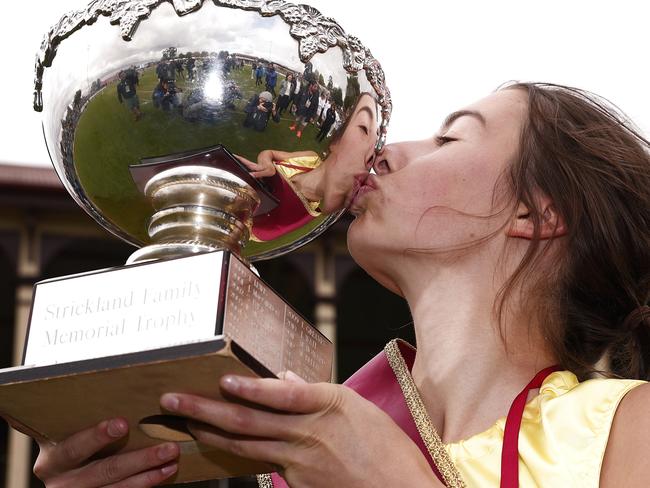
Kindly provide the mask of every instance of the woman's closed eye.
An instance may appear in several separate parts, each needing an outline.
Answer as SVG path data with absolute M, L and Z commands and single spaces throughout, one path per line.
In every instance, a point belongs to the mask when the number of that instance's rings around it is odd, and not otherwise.
M 360 124 L 358 127 L 362 130 L 365 135 L 367 135 L 369 134 L 369 130 L 367 126 L 366 125 Z
M 435 136 L 436 143 L 440 146 L 442 146 L 448 143 L 453 142 L 458 140 L 458 139 L 446 136 Z

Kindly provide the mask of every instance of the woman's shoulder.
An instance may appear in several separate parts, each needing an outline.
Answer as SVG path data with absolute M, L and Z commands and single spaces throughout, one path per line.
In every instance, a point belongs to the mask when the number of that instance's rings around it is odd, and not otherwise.
M 623 379 L 597 378 L 579 382 L 573 373 L 566 371 L 551 374 L 541 387 L 536 402 L 532 402 L 525 415 L 526 427 L 521 429 L 528 434 L 533 446 L 535 439 L 543 439 L 545 448 L 539 445 L 539 454 L 552 456 L 571 473 L 573 486 L 599 486 L 600 473 L 617 411 L 629 393 L 634 390 L 647 390 L 647 383 L 637 380 Z
M 647 486 L 647 481 L 650 476 L 650 467 L 646 460 L 647 453 L 650 449 L 650 417 L 647 412 L 650 404 L 650 384 L 646 383 L 632 390 L 621 401 L 614 416 L 602 465 L 601 478 L 601 488 L 622 486 L 635 487 Z
M 541 387 L 537 396 L 528 402 L 524 410 L 519 436 L 518 447 L 520 458 L 520 486 L 565 486 L 598 487 L 603 460 L 618 407 L 631 391 L 649 390 L 645 382 L 635 380 L 598 378 L 580 382 L 574 374 L 568 371 L 558 371 L 548 376 Z M 493 480 L 498 485 L 501 448 L 506 419 L 499 419 L 492 428 L 467 440 L 447 446 L 448 451 L 466 478 Z M 650 402 L 650 393 L 646 397 Z
M 573 437 L 567 436 L 563 445 L 571 446 L 571 440 L 584 436 L 594 439 L 602 437 L 604 448 L 618 407 L 628 392 L 647 383 L 642 380 L 597 378 L 579 382 L 575 375 L 568 371 L 559 371 L 550 375 L 543 384 L 536 399 L 527 406 L 524 418 L 531 422 L 538 420 L 537 424 L 547 435 L 549 430 L 560 432 L 576 432 Z

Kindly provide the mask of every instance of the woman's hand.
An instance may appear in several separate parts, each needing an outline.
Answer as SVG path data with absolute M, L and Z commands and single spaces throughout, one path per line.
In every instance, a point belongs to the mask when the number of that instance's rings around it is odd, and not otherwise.
M 273 150 L 264 150 L 258 154 L 257 164 L 243 157 L 236 155 L 237 159 L 249 169 L 251 170 L 251 175 L 256 178 L 269 177 L 275 175 L 276 169 L 273 160 Z
M 99 423 L 95 426 L 79 432 L 55 445 L 48 443 L 39 443 L 40 451 L 34 467 L 34 474 L 45 483 L 46 488 L 93 488 L 100 487 L 123 488 L 146 488 L 158 485 L 178 471 L 176 461 L 179 455 L 179 447 L 174 443 L 167 443 L 127 453 L 110 456 L 103 459 L 89 461 L 90 458 L 102 449 L 124 437 L 128 432 L 128 424 L 124 419 L 116 418 Z
M 393 421 L 389 416 L 373 404 L 346 387 L 324 383 L 312 384 L 296 381 L 296 376 L 289 373 L 287 379 L 257 379 L 235 376 L 225 376 L 221 381 L 221 386 L 227 393 L 275 411 L 262 410 L 185 394 L 166 394 L 161 399 L 161 406 L 170 411 L 197 421 L 190 424 L 190 429 L 199 441 L 240 456 L 273 464 L 292 488 L 408 486 L 428 487 L 441 486 L 419 449 Z

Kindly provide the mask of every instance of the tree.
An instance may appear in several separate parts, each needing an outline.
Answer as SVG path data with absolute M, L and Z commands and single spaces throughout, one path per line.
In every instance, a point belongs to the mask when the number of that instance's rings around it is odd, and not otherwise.
M 172 59 L 176 57 L 177 52 L 177 48 L 173 47 L 169 47 L 162 51 L 162 59 Z
M 347 77 L 347 84 L 345 98 L 343 102 L 343 106 L 345 110 L 353 106 L 356 101 L 361 93 L 360 86 L 357 76 L 355 74 Z
M 339 108 L 343 106 L 343 100 L 342 89 L 339 87 L 334 87 L 330 89 L 332 99 L 336 104 Z
M 320 74 L 319 73 L 318 78 L 319 85 L 324 86 L 325 84 L 324 78 L 322 74 Z

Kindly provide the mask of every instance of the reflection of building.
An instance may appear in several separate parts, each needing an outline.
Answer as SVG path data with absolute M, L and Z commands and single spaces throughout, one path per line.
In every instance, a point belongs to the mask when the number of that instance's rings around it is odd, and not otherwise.
M 233 53 L 232 56 L 238 61 L 243 61 L 245 65 L 251 66 L 254 63 L 258 63 L 262 62 L 265 66 L 272 62 L 274 66 L 276 71 L 281 75 L 286 76 L 289 72 L 295 75 L 302 72 L 302 68 L 296 69 L 292 69 L 277 62 L 272 60 L 270 61 L 266 59 L 261 58 L 254 56 L 238 53 Z
M 40 279 L 123 264 L 133 248 L 110 236 L 79 209 L 65 191 L 52 169 L 0 165 L 0 309 L 0 368 L 19 363 L 30 309 L 32 285 Z M 383 290 L 353 263 L 347 252 L 345 241 L 346 222 L 341 222 L 313 243 L 288 256 L 256 265 L 262 277 L 311 321 L 336 342 L 338 359 L 336 368 L 340 379 L 346 377 L 381 348 L 388 338 L 409 332 L 410 328 L 402 328 L 410 319 L 400 299 Z M 30 473 L 38 450 L 27 437 L 7 429 L 6 424 L 0 422 L 0 480 L 6 480 L 4 487 L 22 488 L 43 486 Z M 257 486 L 250 480 L 196 483 L 192 487 L 238 487 Z

